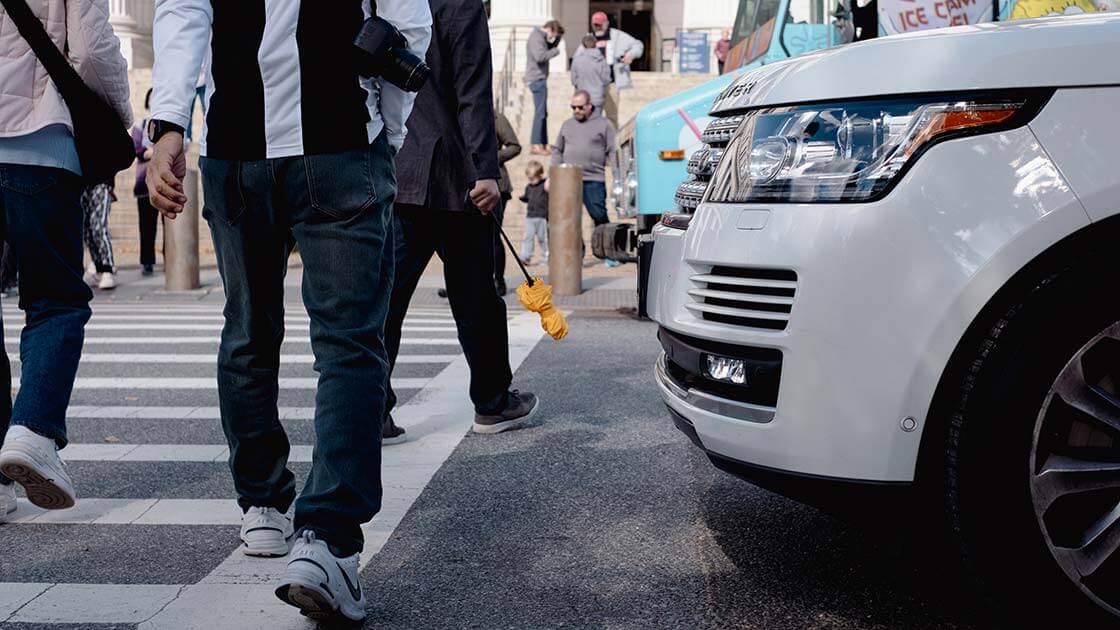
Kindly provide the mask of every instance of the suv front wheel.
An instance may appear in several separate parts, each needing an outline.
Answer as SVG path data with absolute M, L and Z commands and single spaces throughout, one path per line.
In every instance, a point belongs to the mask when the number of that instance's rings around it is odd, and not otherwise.
M 1059 621 L 1079 627 L 1120 626 L 1120 300 L 1118 267 L 1091 257 L 1035 283 L 1024 298 L 1007 308 L 971 350 L 971 360 L 962 371 L 946 435 L 945 484 L 949 525 L 962 550 L 965 566 L 985 594 L 993 597 L 1010 616 L 1030 626 Z

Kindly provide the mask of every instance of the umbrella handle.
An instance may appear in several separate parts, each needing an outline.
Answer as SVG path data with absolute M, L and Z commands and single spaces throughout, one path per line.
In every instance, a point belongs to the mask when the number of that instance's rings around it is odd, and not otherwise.
M 533 286 L 534 281 L 521 259 L 513 244 L 505 233 L 496 215 L 493 212 L 489 213 L 508 248 L 513 256 L 524 275 L 528 286 Z

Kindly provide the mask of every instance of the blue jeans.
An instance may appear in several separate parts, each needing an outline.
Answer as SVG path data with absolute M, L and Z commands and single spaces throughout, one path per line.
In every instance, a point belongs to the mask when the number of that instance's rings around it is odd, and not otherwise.
M 548 92 L 546 79 L 529 82 L 528 87 L 533 96 L 534 112 L 531 134 L 531 145 L 548 145 L 547 119 Z
M 53 438 L 61 448 L 67 444 L 65 419 L 84 342 L 84 327 L 91 315 L 89 303 L 93 293 L 83 279 L 82 209 L 80 203 L 81 186 L 77 176 L 67 171 L 47 167 L 0 164 L 0 228 L 11 247 L 19 272 L 19 306 L 27 315 L 20 341 L 21 385 L 13 407 L 11 399 L 11 369 L 6 350 L 0 354 L 0 439 L 6 434 L 9 423 L 25 426 L 42 435 Z
M 290 446 L 277 411 L 281 343 L 284 335 L 284 276 L 292 243 L 298 244 L 303 264 L 302 298 L 310 317 L 310 337 L 319 379 L 315 400 L 316 445 L 311 470 L 295 508 L 295 527 L 312 530 L 346 556 L 357 552 L 364 546 L 360 527 L 381 509 L 381 412 L 385 404 L 389 373 L 383 334 L 392 283 L 391 209 L 397 191 L 393 161 L 395 153 L 382 134 L 371 146 L 339 153 L 241 162 L 206 158 L 201 160 L 205 199 L 204 216 L 209 223 L 226 294 L 225 321 L 218 357 L 218 386 L 222 423 L 230 448 L 230 466 L 242 510 L 255 506 L 287 510 L 295 498 L 294 476 L 286 467 Z
M 604 182 L 592 181 L 583 181 L 583 201 L 589 215 L 596 226 L 609 223 L 609 220 L 606 201 L 606 188 Z

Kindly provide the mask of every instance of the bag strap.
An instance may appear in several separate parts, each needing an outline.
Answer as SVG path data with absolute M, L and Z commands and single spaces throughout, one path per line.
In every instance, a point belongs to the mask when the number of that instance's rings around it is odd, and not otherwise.
M 27 42 L 56 85 L 64 99 L 69 103 L 80 94 L 85 85 L 81 78 L 51 39 L 42 23 L 33 13 L 25 0 L 0 0 L 0 1 L 20 33 Z

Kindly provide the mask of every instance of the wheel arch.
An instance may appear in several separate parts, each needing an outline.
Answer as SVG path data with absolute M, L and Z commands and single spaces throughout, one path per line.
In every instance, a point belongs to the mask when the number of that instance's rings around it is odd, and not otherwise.
M 942 371 L 926 414 L 916 463 L 914 484 L 917 488 L 938 490 L 943 479 L 942 471 L 946 455 L 944 446 L 949 430 L 949 416 L 956 402 L 961 382 L 967 373 L 977 347 L 1001 317 L 1050 276 L 1063 271 L 1082 274 L 1102 269 L 1101 255 L 1108 252 L 1120 259 L 1120 213 L 1072 232 L 1038 254 L 1009 278 L 987 301 L 961 335 Z M 1114 264 L 1113 271 L 1120 272 Z

